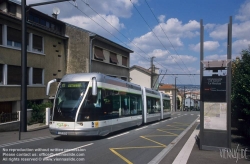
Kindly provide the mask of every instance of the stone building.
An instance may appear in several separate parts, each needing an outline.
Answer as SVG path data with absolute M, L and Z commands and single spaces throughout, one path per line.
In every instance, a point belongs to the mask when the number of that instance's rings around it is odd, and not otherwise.
M 130 55 L 133 51 L 130 50 L 101 36 L 92 32 L 83 29 L 66 23 L 66 34 L 69 38 L 68 45 L 67 68 L 66 73 L 89 72 L 99 72 L 113 77 L 120 78 L 127 81 L 129 77 L 129 65 Z

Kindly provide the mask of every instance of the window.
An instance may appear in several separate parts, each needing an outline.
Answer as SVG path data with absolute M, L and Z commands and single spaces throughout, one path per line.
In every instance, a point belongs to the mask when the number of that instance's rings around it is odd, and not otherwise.
M 110 63 L 117 64 L 118 63 L 117 56 L 115 53 L 110 52 Z
M 33 51 L 43 52 L 43 38 L 41 36 L 35 35 L 33 33 Z
M 127 67 L 127 57 L 122 57 L 122 65 Z
M 51 29 L 55 30 L 53 29 L 55 29 L 55 25 L 51 23 Z
M 7 45 L 10 46 L 21 48 L 22 36 L 21 30 L 13 29 L 15 28 L 8 27 L 7 30 Z
M 147 111 L 149 114 L 154 113 L 160 113 L 160 109 L 161 111 L 160 106 L 160 99 L 151 97 L 146 96 L 148 97 L 146 97 L 147 101 Z
M 100 48 L 95 47 L 95 50 L 94 55 L 95 59 L 100 60 L 105 60 L 104 53 L 103 55 L 103 50 Z
M 31 22 L 32 21 L 34 20 L 34 16 L 31 14 L 29 14 L 28 18 Z
M 8 13 L 15 15 L 16 15 L 16 5 L 13 3 L 8 3 L 7 6 Z
M 36 16 L 34 16 L 33 19 L 34 22 L 39 23 L 39 18 Z
M 43 75 L 43 69 L 39 68 L 33 68 L 33 84 L 43 84 L 43 77 L 42 79 Z
M 41 19 L 40 20 L 40 24 L 45 26 L 46 24 L 45 20 Z
M 166 112 L 170 112 L 170 100 L 163 100 L 163 111 Z
M 3 38 L 2 31 L 2 25 L 0 23 L 0 45 L 4 44 L 2 42 L 2 36 Z
M 16 66 L 8 65 L 8 73 L 7 78 L 8 76 L 8 80 L 7 84 L 12 85 L 20 85 L 21 83 L 21 76 L 22 78 L 21 74 L 22 76 L 21 68 L 20 66 Z
M 50 28 L 50 22 L 46 21 L 46 27 Z
M 0 64 L 0 85 L 3 85 L 3 64 Z
M 21 85 L 22 75 L 21 66 L 18 66 L 8 65 L 7 78 L 8 76 L 7 83 L 9 85 Z M 26 70 L 27 75 L 27 79 L 26 80 L 28 86 L 29 73 L 28 75 L 28 67 Z

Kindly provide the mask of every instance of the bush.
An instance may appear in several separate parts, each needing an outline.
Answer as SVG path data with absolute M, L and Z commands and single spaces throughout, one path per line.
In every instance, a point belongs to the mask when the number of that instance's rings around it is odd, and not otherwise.
M 31 119 L 28 124 L 41 123 L 45 123 L 45 119 L 46 115 L 45 117 L 46 112 L 46 108 L 52 108 L 52 103 L 50 102 L 46 102 L 48 103 L 37 104 L 35 103 L 31 104 L 31 108 L 34 110 L 32 110 Z

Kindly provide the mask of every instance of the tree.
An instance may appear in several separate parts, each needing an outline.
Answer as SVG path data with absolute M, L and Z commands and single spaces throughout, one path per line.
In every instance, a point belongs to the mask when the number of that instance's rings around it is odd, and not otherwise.
M 250 122 L 249 115 L 250 117 L 250 51 L 248 50 L 243 50 L 241 54 L 241 58 L 242 59 L 238 58 L 232 62 L 232 100 L 232 114 L 236 116 L 236 118 L 240 118 L 246 120 L 244 121 Z
M 247 50 L 243 50 L 241 54 L 241 58 L 242 59 L 238 58 L 232 62 L 232 93 L 231 97 L 232 103 L 232 124 L 235 120 L 237 124 L 236 126 L 242 133 L 242 134 L 248 138 L 250 138 L 250 48 Z

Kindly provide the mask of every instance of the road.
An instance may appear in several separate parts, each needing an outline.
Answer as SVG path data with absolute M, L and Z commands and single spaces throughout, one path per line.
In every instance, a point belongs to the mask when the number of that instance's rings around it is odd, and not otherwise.
M 67 161 L 67 163 L 77 163 L 98 164 L 96 163 L 108 164 L 139 163 L 137 164 L 148 163 L 170 144 L 177 137 L 199 117 L 199 112 L 177 112 L 172 115 L 172 118 L 163 120 L 142 126 L 121 131 L 112 134 L 105 137 L 78 137 L 56 136 L 46 136 L 39 139 L 31 139 L 20 142 L 11 143 L 3 145 L 0 145 L 0 155 L 1 163 L 49 163 L 47 164 L 56 163 L 62 163 L 62 161 Z

